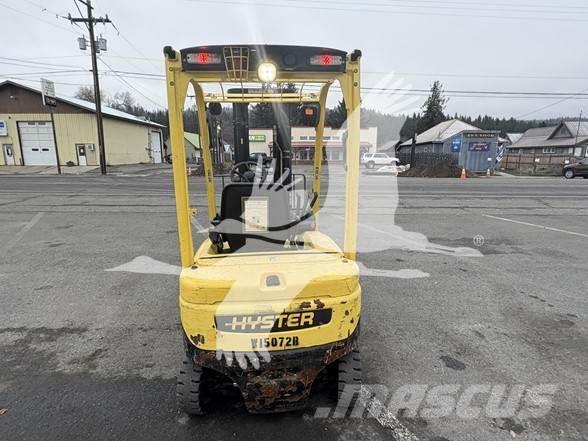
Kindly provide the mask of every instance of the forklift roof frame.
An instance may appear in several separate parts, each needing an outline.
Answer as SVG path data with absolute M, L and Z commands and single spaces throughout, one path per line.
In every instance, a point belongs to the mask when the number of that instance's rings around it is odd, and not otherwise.
M 327 97 L 330 86 L 337 81 L 340 85 L 348 115 L 347 121 L 346 182 L 344 214 L 344 236 L 343 253 L 349 260 L 356 260 L 357 241 L 360 146 L 360 70 L 361 52 L 357 50 L 346 55 L 344 70 L 324 72 L 315 67 L 290 70 L 278 69 L 274 83 L 303 83 L 300 93 L 269 93 L 261 92 L 252 94 L 224 93 L 223 83 L 236 83 L 235 78 L 228 69 L 209 70 L 186 69 L 186 60 L 181 57 L 188 49 L 177 51 L 168 46 L 164 49 L 166 70 L 166 79 L 173 164 L 173 171 L 181 264 L 184 268 L 193 266 L 195 257 L 191 225 L 191 220 L 196 211 L 190 207 L 187 167 L 184 142 L 183 111 L 189 84 L 194 88 L 199 123 L 199 127 L 207 127 L 206 103 L 212 102 L 227 103 L 244 102 L 320 103 L 319 122 L 316 129 L 314 164 L 313 191 L 320 196 L 323 142 Z M 213 219 L 217 212 L 213 170 L 208 130 L 201 130 L 200 137 L 207 192 L 209 219 Z M 310 51 L 325 51 L 330 54 L 343 52 L 333 50 L 298 46 L 251 46 L 247 48 L 259 48 L 261 54 L 265 53 L 265 48 L 271 49 L 275 54 L 276 49 L 288 48 L 306 53 Z M 251 72 L 251 66 L 247 66 L 246 80 L 239 83 L 264 83 L 257 78 L 257 65 Z M 202 86 L 206 83 L 220 83 L 222 93 L 205 93 Z M 320 84 L 320 91 L 316 93 L 302 93 L 306 83 Z M 314 209 L 318 221 L 319 203 Z

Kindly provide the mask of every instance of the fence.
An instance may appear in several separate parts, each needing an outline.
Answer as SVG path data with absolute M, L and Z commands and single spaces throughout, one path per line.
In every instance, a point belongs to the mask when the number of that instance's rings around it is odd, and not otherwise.
M 412 161 L 411 152 L 399 153 L 395 156 L 400 160 L 401 164 L 411 164 L 411 168 L 422 167 L 433 167 L 441 164 L 445 164 L 453 166 L 458 166 L 458 158 L 456 155 L 443 153 L 415 153 L 414 157 L 414 161 Z
M 510 154 L 506 154 L 500 166 L 501 169 L 521 174 L 538 175 L 560 175 L 563 167 L 566 161 L 573 162 L 579 159 L 573 155 L 521 154 L 516 155 Z

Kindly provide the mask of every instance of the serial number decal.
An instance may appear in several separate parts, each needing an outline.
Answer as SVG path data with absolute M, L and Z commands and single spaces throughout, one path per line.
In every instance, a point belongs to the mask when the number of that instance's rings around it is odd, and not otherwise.
M 251 338 L 251 345 L 253 350 L 273 348 L 287 348 L 298 347 L 300 344 L 299 337 L 294 336 L 292 337 L 278 337 L 256 338 Z
M 286 332 L 316 327 L 327 324 L 331 321 L 332 315 L 332 309 L 323 309 L 314 311 L 304 311 L 291 313 L 273 314 L 240 315 L 220 316 L 216 316 L 215 320 L 217 329 L 222 332 L 237 333 L 262 333 L 260 332 L 273 333 Z

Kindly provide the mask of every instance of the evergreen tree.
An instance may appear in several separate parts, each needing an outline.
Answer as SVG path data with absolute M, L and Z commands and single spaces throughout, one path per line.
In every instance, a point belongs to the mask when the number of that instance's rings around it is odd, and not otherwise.
M 331 127 L 335 129 L 339 129 L 343 127 L 347 119 L 347 110 L 344 101 L 340 101 L 336 107 L 332 109 L 327 109 L 326 122 L 326 126 Z
M 435 81 L 431 87 L 431 93 L 424 105 L 422 106 L 423 113 L 420 126 L 418 131 L 421 133 L 429 129 L 446 120 L 444 112 L 447 103 L 447 99 L 443 95 L 443 88 L 440 81 Z
M 275 122 L 274 111 L 274 104 L 270 103 L 260 103 L 251 106 L 249 114 L 249 124 L 251 128 L 272 128 Z M 296 85 L 292 83 L 287 83 L 278 86 L 275 92 L 290 93 L 296 93 L 297 89 Z M 290 105 L 291 119 L 294 125 L 301 119 L 300 112 L 300 108 L 296 106 Z

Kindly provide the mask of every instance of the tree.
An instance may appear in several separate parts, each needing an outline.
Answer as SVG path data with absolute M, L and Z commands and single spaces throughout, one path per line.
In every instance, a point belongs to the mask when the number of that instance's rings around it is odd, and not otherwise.
M 94 103 L 95 101 L 95 97 L 94 90 L 93 86 L 85 85 L 81 85 L 77 91 L 74 96 L 75 98 Z M 105 96 L 103 91 L 101 91 L 101 99 L 104 100 Z
M 347 119 L 347 110 L 344 101 L 340 101 L 336 107 L 332 109 L 328 109 L 326 117 L 326 125 L 336 129 L 340 129 L 345 123 Z
M 435 81 L 431 87 L 431 93 L 427 100 L 422 107 L 423 113 L 420 126 L 418 131 L 421 133 L 429 129 L 446 120 L 444 112 L 448 100 L 443 95 L 443 88 L 440 81 Z
M 253 128 L 272 128 L 275 122 L 274 109 L 274 104 L 270 103 L 259 103 L 251 107 L 249 116 L 250 118 L 249 125 Z M 278 93 L 296 93 L 298 90 L 295 84 L 291 83 L 284 84 L 280 84 L 273 92 Z M 290 104 L 290 114 L 291 120 L 294 125 L 300 121 L 300 106 L 295 107 Z
M 137 109 L 136 101 L 129 91 L 123 92 L 118 92 L 111 98 L 107 99 L 108 106 L 118 110 L 133 114 L 134 114 Z

